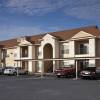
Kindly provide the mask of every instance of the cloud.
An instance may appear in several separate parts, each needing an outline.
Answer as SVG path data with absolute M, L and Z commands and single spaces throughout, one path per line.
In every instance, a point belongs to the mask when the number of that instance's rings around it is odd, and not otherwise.
M 99 15 L 100 15 L 100 5 L 99 4 L 93 6 L 91 8 L 88 6 L 87 7 L 79 7 L 79 8 L 77 7 L 76 8 L 73 8 L 69 10 L 70 13 L 68 13 L 68 15 L 77 16 L 78 18 L 83 18 L 83 19 L 93 19 L 96 18 L 96 19 L 100 19 Z M 67 14 L 67 13 L 66 14 Z
M 97 20 L 99 19 L 100 9 L 100 0 L 4 0 L 5 2 L 4 1 L 3 5 L 9 13 L 10 12 L 15 12 L 22 13 L 33 16 L 36 15 L 43 15 L 48 13 L 57 11 L 61 10 L 63 12 L 68 16 L 73 16 L 77 18 L 88 19 L 97 19 Z
M 39 15 L 44 14 L 46 13 L 55 11 L 65 6 L 65 4 L 66 0 L 58 0 L 60 1 L 56 0 L 7 0 L 7 3 L 6 1 L 4 5 L 9 11 L 13 12 L 17 12 L 15 11 L 22 13 L 24 13 L 30 15 L 37 15 L 35 14 Z
M 100 20 L 100 16 L 99 18 L 100 14 L 100 1 L 98 0 L 73 0 L 72 4 L 70 1 L 69 3 L 69 7 L 66 7 L 64 11 L 66 15 L 74 16 L 74 17 L 82 19 L 95 20 L 96 21 Z

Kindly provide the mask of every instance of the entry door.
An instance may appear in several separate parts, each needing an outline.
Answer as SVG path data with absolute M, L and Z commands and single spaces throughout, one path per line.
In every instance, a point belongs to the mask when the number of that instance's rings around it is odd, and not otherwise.
M 22 61 L 22 69 L 28 70 L 28 61 Z

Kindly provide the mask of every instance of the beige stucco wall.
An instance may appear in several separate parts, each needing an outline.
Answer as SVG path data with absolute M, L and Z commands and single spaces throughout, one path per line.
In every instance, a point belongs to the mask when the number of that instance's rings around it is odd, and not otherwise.
M 91 38 L 90 40 L 89 38 L 89 56 L 91 57 L 95 57 L 96 53 L 96 43 L 95 38 Z
M 69 57 L 74 57 L 75 53 L 75 41 L 70 41 L 69 44 Z
M 6 66 L 14 66 L 14 49 L 12 47 L 11 49 L 7 49 L 7 57 L 5 58 Z

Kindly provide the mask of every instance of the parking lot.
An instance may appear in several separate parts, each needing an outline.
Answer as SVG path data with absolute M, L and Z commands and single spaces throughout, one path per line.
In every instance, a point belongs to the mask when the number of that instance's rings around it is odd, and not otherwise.
M 100 81 L 98 80 L 84 80 L 78 79 L 78 80 L 63 78 L 57 79 L 59 78 L 53 77 L 47 77 L 43 78 L 31 76 L 18 76 L 20 77 L 12 76 L 0 76 L 0 100 L 100 100 Z

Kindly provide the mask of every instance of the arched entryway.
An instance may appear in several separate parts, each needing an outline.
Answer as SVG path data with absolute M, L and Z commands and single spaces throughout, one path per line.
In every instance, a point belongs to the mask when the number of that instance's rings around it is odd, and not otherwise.
M 44 49 L 44 59 L 49 59 L 53 58 L 53 49 L 51 44 L 47 44 L 45 45 L 43 51 Z M 53 61 L 44 61 L 44 71 L 45 73 L 49 73 L 53 72 Z

